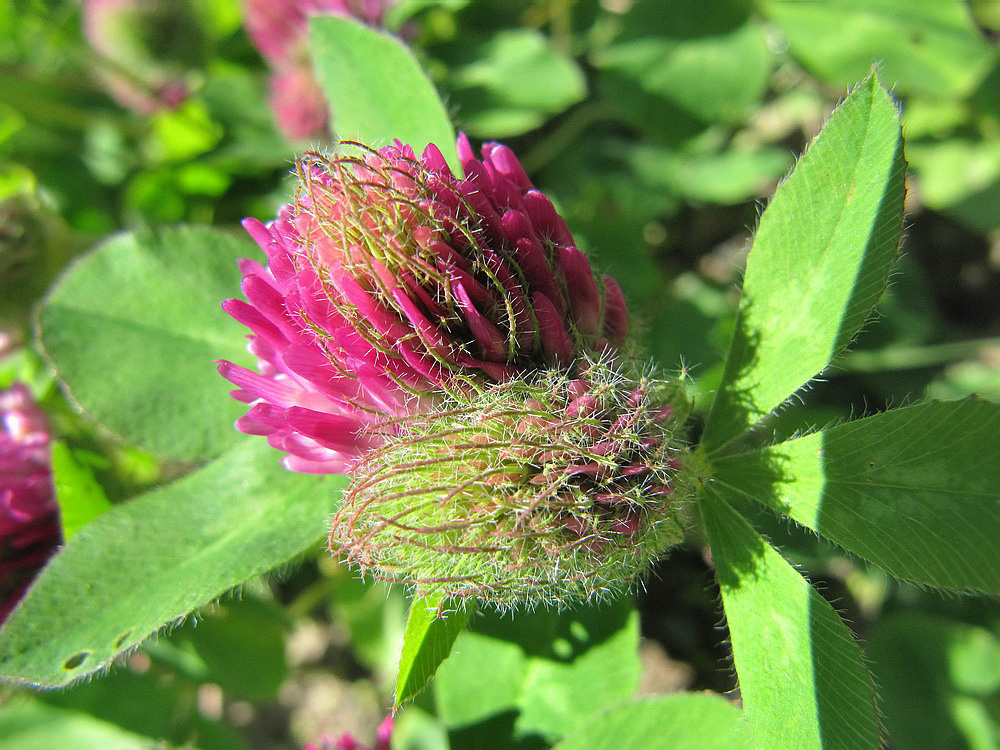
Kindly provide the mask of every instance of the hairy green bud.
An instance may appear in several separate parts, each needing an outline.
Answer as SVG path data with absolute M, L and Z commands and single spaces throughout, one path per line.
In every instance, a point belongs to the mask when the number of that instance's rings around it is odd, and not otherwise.
M 665 549 L 683 538 L 683 511 L 691 496 L 680 432 L 688 407 L 678 384 L 630 374 L 614 363 L 589 361 L 572 371 L 552 369 L 493 385 L 469 397 L 450 397 L 430 413 L 408 418 L 393 426 L 395 434 L 384 446 L 367 454 L 354 468 L 354 478 L 333 521 L 330 542 L 333 551 L 375 578 L 414 585 L 417 594 L 478 598 L 501 608 L 597 599 L 628 587 Z

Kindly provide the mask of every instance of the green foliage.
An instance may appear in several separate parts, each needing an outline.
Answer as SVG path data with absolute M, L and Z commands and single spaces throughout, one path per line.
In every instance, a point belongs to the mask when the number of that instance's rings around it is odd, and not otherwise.
M 861 4 L 850 0 L 833 0 L 823 3 L 798 3 L 785 0 L 762 0 L 759 4 L 762 11 L 785 35 L 796 55 L 822 78 L 846 86 L 863 76 L 873 64 L 879 64 L 881 76 L 896 83 L 900 93 L 928 93 L 940 98 L 969 92 L 992 62 L 993 54 L 976 27 L 965 3 L 955 0 L 905 4 L 897 0 L 875 0 Z M 833 25 L 839 30 L 837 34 L 829 33 Z
M 967 399 L 959 402 L 921 404 L 857 420 L 755 452 L 717 459 L 715 481 L 719 491 L 755 499 L 879 566 L 897 578 L 958 591 L 1000 592 L 1000 576 L 992 543 L 1000 534 L 1000 503 L 996 502 L 1000 478 L 993 438 L 1000 430 L 1000 405 Z
M 509 137 L 530 131 L 583 99 L 586 93 L 584 74 L 571 59 L 553 49 L 551 42 L 538 32 L 527 29 L 502 31 L 470 45 L 466 38 L 456 45 L 456 68 L 449 79 L 451 97 L 456 107 L 456 118 L 459 124 L 470 136 Z
M 116 745 L 144 750 L 152 750 L 159 746 L 155 740 L 141 737 L 120 728 L 113 723 L 102 721 L 84 712 L 63 710 L 49 706 L 34 698 L 22 696 L 0 710 L 0 742 L 20 750 L 48 750 L 53 747 L 71 747 L 83 750 L 103 750 Z
M 409 50 L 398 40 L 348 20 L 324 15 L 313 20 L 310 25 L 316 72 L 329 101 L 335 129 L 342 140 L 354 140 L 380 147 L 397 139 L 411 145 L 418 155 L 428 143 L 436 144 L 454 169 L 459 172 L 454 147 L 454 132 L 446 112 L 433 86 Z
M 235 294 L 241 277 L 235 260 L 260 253 L 248 239 L 210 228 L 185 227 L 114 236 L 74 264 L 51 291 L 39 313 L 39 341 L 72 400 L 89 416 L 125 440 L 171 460 L 196 460 L 210 457 L 237 443 L 238 436 L 230 425 L 242 412 L 226 395 L 226 384 L 212 366 L 213 359 L 245 360 L 242 328 L 219 308 L 222 300 Z
M 428 685 L 440 665 L 449 655 L 455 640 L 466 626 L 472 613 L 471 607 L 456 611 L 448 610 L 447 601 L 420 598 L 412 601 L 405 631 L 396 684 L 394 703 L 396 708 L 411 700 Z
M 739 0 L 724 0 L 707 5 L 696 0 L 683 0 L 665 5 L 655 0 L 639 0 L 627 13 L 621 35 L 598 55 L 605 95 L 640 127 L 649 130 L 652 137 L 659 138 L 676 131 L 680 124 L 690 120 L 692 129 L 699 123 L 740 121 L 764 93 L 772 62 L 768 52 L 765 28 L 750 19 Z
M 637 614 L 625 600 L 614 603 L 563 611 L 545 610 L 518 613 L 514 617 L 491 614 L 478 616 L 456 642 L 452 656 L 440 666 L 434 684 L 438 712 L 449 731 L 452 748 L 508 748 L 540 738 L 551 741 L 566 734 L 601 709 L 632 697 L 639 679 Z M 484 679 L 484 670 L 488 666 L 490 679 Z
M 54 487 L 59 506 L 63 538 L 67 540 L 86 524 L 111 507 L 103 488 L 97 481 L 88 467 L 79 460 L 64 442 L 53 442 L 51 456 Z
M 200 471 L 109 511 L 79 531 L 49 565 L 5 626 L 0 641 L 0 675 L 22 684 L 51 687 L 60 686 L 107 668 L 116 656 L 130 651 L 151 634 L 183 620 L 194 608 L 207 604 L 230 589 L 285 562 L 304 551 L 322 536 L 326 516 L 336 508 L 337 484 L 285 472 L 264 445 L 243 443 Z
M 1000 609 L 978 593 L 999 594 L 998 405 L 962 397 L 998 398 L 996 236 L 1000 213 L 1000 21 L 990 0 L 599 2 L 595 0 L 399 0 L 388 17 L 401 38 L 340 18 L 314 18 L 293 62 L 311 60 L 338 134 L 375 144 L 435 142 L 455 168 L 452 120 L 476 139 L 506 138 L 602 270 L 617 276 L 629 299 L 635 335 L 666 369 L 682 365 L 690 378 L 701 442 L 692 448 L 690 468 L 702 481 L 686 555 L 714 563 L 723 612 L 696 623 L 684 592 L 704 590 L 706 579 L 668 561 L 649 578 L 642 633 L 665 640 L 700 688 L 735 670 L 743 708 L 715 695 L 688 693 L 637 700 L 639 617 L 627 602 L 578 610 L 435 616 L 415 602 L 404 634 L 404 591 L 356 581 L 332 559 L 312 560 L 345 481 L 284 472 L 274 450 L 231 429 L 245 408 L 229 399 L 212 360 L 248 362 L 243 329 L 218 308 L 240 292 L 236 258 L 261 255 L 233 226 L 246 214 L 268 219 L 293 190 L 285 179 L 294 156 L 268 109 L 266 72 L 241 27 L 237 0 L 199 10 L 174 57 L 191 90 L 182 105 L 153 112 L 127 112 L 98 89 L 108 68 L 83 41 L 79 2 L 0 4 L 0 200 L 3 277 L 0 385 L 25 380 L 54 419 L 53 471 L 66 542 L 0 632 L 0 677 L 23 688 L 70 687 L 32 697 L 17 695 L 0 710 L 0 745 L 21 748 L 189 747 L 241 750 L 273 728 L 290 747 L 318 741 L 320 733 L 297 735 L 319 667 L 381 707 L 406 702 L 393 746 L 412 748 L 877 748 L 988 748 L 996 745 Z M 900 111 L 909 165 L 907 254 L 898 265 L 904 166 Z M 35 301 L 73 254 L 98 242 L 57 280 L 35 312 L 37 341 L 23 328 Z M 731 663 L 704 646 L 721 621 L 728 627 Z M 742 273 L 746 236 L 771 192 Z M 273 600 L 255 580 L 279 566 Z M 863 657 L 841 614 L 867 643 Z M 44 353 L 66 400 L 39 363 Z
M 995 720 L 990 714 L 1000 689 L 1000 645 L 995 632 L 982 627 L 923 613 L 897 612 L 883 618 L 870 635 L 867 655 L 875 661 L 876 677 L 881 687 L 885 723 L 895 746 L 901 750 L 916 750 L 929 747 L 960 747 L 985 748 L 995 745 L 996 731 Z
M 861 652 L 842 620 L 829 603 L 725 502 L 713 492 L 704 493 L 700 508 L 715 562 L 746 718 L 756 742 L 762 747 L 833 748 L 878 748 L 874 685 L 861 660 Z
M 713 452 L 767 415 L 826 367 L 847 346 L 868 317 L 884 291 L 898 249 L 902 212 L 904 163 L 897 109 L 873 75 L 857 88 L 837 110 L 767 207 L 757 230 L 745 273 L 739 313 L 722 384 L 713 405 L 702 446 Z
M 750 737 L 739 710 L 732 704 L 715 695 L 687 693 L 631 702 L 586 722 L 564 740 L 555 745 L 554 750 L 728 750 L 749 744 Z

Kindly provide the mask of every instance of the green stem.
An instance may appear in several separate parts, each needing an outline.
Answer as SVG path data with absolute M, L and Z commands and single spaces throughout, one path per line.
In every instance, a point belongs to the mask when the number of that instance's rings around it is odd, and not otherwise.
M 520 161 L 529 175 L 538 172 L 557 157 L 565 149 L 572 145 L 587 128 L 599 121 L 614 118 L 615 114 L 614 108 L 604 101 L 590 101 L 581 105 L 567 115 L 557 127 L 533 147 Z

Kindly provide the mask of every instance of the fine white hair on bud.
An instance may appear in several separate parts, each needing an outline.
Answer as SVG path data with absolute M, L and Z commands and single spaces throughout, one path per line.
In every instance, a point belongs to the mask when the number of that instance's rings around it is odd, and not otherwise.
M 330 546 L 345 560 L 377 578 L 413 585 L 416 594 L 477 598 L 501 609 L 598 599 L 628 588 L 650 563 L 683 537 L 685 508 L 691 498 L 693 482 L 687 476 L 682 430 L 688 406 L 679 383 L 639 375 L 612 361 L 586 359 L 571 370 L 550 367 L 527 378 L 495 383 L 467 396 L 448 397 L 431 412 L 407 418 L 392 426 L 394 438 L 366 455 L 354 468 L 354 478 L 331 525 Z

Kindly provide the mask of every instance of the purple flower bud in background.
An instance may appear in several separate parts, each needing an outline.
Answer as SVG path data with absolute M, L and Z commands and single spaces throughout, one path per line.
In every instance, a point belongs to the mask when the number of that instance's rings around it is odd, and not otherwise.
M 330 15 L 357 19 L 373 26 L 380 26 L 386 8 L 391 4 L 389 0 L 244 0 L 245 28 L 254 45 L 265 59 L 273 65 L 281 65 L 295 61 L 308 62 L 308 21 L 311 16 Z
M 348 469 L 365 453 L 386 441 L 396 418 L 427 411 L 445 394 L 458 394 L 555 366 L 568 367 L 582 357 L 618 349 L 627 333 L 627 313 L 620 287 L 609 277 L 598 280 L 549 199 L 533 186 L 512 151 L 497 143 L 486 144 L 479 161 L 462 135 L 457 146 L 466 177 L 455 177 L 437 148 L 429 145 L 420 158 L 400 142 L 377 151 L 356 144 L 335 157 L 308 153 L 297 164 L 301 183 L 296 199 L 268 226 L 250 218 L 243 223 L 267 254 L 267 265 L 243 261 L 245 301 L 228 300 L 223 308 L 252 331 L 250 349 L 258 359 L 258 373 L 223 361 L 219 371 L 240 388 L 232 394 L 252 407 L 236 425 L 244 433 L 266 435 L 273 446 L 289 453 L 285 466 L 301 472 L 338 472 Z
M 0 391 L 0 521 L 0 621 L 4 620 L 20 600 L 40 569 L 52 555 L 60 542 L 61 534 L 50 466 L 50 435 L 47 419 L 35 403 L 27 387 L 16 382 L 10 389 Z
M 245 28 L 253 44 L 272 69 L 269 88 L 269 102 L 279 128 L 291 140 L 329 138 L 328 104 L 313 74 L 308 49 L 308 21 L 311 16 L 328 15 L 354 18 L 373 26 L 380 26 L 386 8 L 391 4 L 389 0 L 244 0 Z
M 366 746 L 361 743 L 351 735 L 346 733 L 335 740 L 325 738 L 318 744 L 307 744 L 304 750 L 367 750 Z M 371 750 L 390 750 L 391 737 L 394 727 L 394 720 L 392 716 L 387 716 L 377 730 L 376 742 Z
M 270 106 L 283 133 L 291 140 L 303 140 L 326 137 L 328 133 L 329 112 L 325 97 L 308 64 L 280 68 L 271 75 L 268 96 Z
M 100 58 L 97 73 L 110 94 L 119 104 L 140 114 L 149 114 L 159 109 L 178 107 L 189 94 L 186 78 L 189 71 L 203 65 L 207 57 L 208 39 L 196 5 L 190 0 L 85 0 L 83 7 L 83 25 L 86 39 Z

